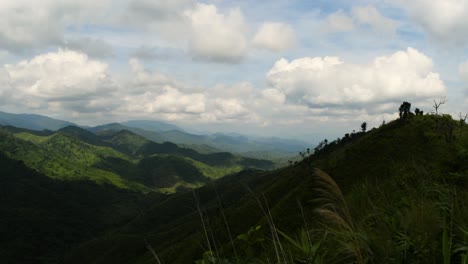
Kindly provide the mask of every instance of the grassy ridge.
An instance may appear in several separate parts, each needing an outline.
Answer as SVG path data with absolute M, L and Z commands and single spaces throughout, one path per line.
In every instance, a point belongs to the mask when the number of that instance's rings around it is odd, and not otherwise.
M 72 252 L 71 256 L 80 255 L 85 260 L 98 260 L 94 263 L 150 263 L 155 260 L 150 251 L 136 241 L 143 234 L 150 234 L 147 239 L 164 263 L 190 263 L 197 259 L 202 263 L 264 263 L 269 261 L 285 263 L 465 263 L 468 255 L 468 225 L 468 134 L 466 125 L 443 116 L 413 116 L 405 120 L 396 120 L 370 132 L 349 135 L 337 142 L 332 142 L 296 165 L 270 172 L 250 171 L 222 179 L 199 189 L 194 193 L 178 194 L 162 203 L 154 204 L 149 210 L 116 233 L 83 244 Z M 106 254 L 97 259 L 93 247 Z M 313 167 L 320 167 L 324 172 L 317 172 Z

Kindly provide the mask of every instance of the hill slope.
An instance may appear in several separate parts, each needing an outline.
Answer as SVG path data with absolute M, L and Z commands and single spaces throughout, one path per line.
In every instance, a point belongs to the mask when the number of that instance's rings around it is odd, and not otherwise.
M 201 154 L 189 149 L 181 148 L 174 144 L 168 143 L 160 144 L 152 142 L 129 131 L 108 132 L 98 136 L 88 131 L 78 127 L 71 126 L 63 128 L 56 132 L 37 132 L 11 127 L 3 127 L 0 131 L 0 150 L 6 152 L 10 157 L 24 161 L 26 165 L 54 178 L 65 180 L 90 180 L 100 183 L 108 183 L 121 188 L 127 188 L 147 192 L 153 190 L 172 192 L 179 187 L 189 188 L 198 187 L 213 179 L 251 167 L 267 169 L 274 165 L 268 161 L 238 157 L 228 153 Z
M 144 198 L 142 194 L 124 190 L 108 185 L 101 186 L 89 181 L 71 182 L 57 181 L 27 167 L 22 161 L 12 160 L 0 152 L 0 234 L 0 258 L 3 263 L 63 263 L 66 251 L 82 241 L 91 239 L 107 230 L 121 226 L 138 214 L 140 208 L 145 208 Z M 165 197 L 160 195 L 157 199 L 161 201 Z M 154 198 L 156 194 L 152 194 Z
M 83 260 L 99 263 L 150 263 L 155 260 L 151 251 L 138 241 L 146 234 L 147 240 L 164 263 L 189 263 L 197 259 L 251 263 L 259 263 L 273 260 L 281 262 L 320 263 L 448 263 L 447 259 L 457 263 L 467 257 L 468 233 L 466 235 L 468 214 L 468 134 L 466 126 L 443 116 L 413 116 L 405 120 L 397 120 L 370 132 L 353 134 L 319 148 L 317 152 L 296 165 L 270 172 L 246 171 L 237 175 L 223 178 L 211 185 L 200 188 L 193 194 L 185 193 L 172 196 L 164 202 L 155 204 L 147 211 L 111 235 L 92 240 L 73 250 L 70 256 L 81 256 Z M 313 167 L 318 167 L 331 174 L 331 176 Z M 78 263 L 69 258 L 68 263 Z

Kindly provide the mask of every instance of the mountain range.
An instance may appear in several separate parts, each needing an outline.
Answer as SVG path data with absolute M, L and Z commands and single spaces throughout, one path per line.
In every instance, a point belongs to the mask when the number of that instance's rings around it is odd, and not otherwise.
M 234 153 L 253 158 L 262 158 L 276 161 L 284 161 L 296 155 L 300 151 L 305 150 L 310 144 L 299 140 L 276 138 L 264 138 L 230 134 L 216 133 L 204 135 L 188 133 L 181 127 L 165 122 L 153 120 L 131 120 L 126 122 L 105 124 L 92 127 L 84 126 L 82 127 L 94 133 L 106 130 L 118 131 L 123 130 L 129 130 L 136 134 L 158 143 L 170 142 L 196 150 L 199 152 L 208 153 L 221 152 L 225 151 Z M 50 130 L 55 131 L 70 125 L 79 126 L 75 124 L 67 121 L 58 120 L 43 116 L 26 114 L 13 114 L 0 112 L 0 125 L 6 125 L 33 130 Z
M 113 131 L 107 131 L 97 135 L 82 128 L 74 126 L 68 126 L 55 131 L 35 131 L 7 126 L 0 129 L 0 149 L 10 157 L 24 161 L 26 165 L 54 178 L 70 180 L 78 180 L 85 179 L 100 183 L 108 183 L 123 188 L 145 191 L 164 188 L 173 191 L 178 188 L 199 186 L 209 181 L 230 173 L 238 172 L 244 168 L 253 167 L 267 169 L 273 167 L 273 163 L 269 161 L 242 157 L 225 152 L 202 154 L 190 149 L 183 148 L 169 142 L 161 143 L 152 142 L 127 130 Z
M 76 126 L 76 124 L 66 121 L 51 118 L 44 116 L 33 114 L 16 114 L 8 113 L 0 111 L 0 125 L 7 126 L 9 125 L 20 128 L 24 128 L 32 130 L 52 130 L 54 131 L 67 126 L 74 125 Z
M 171 143 L 156 143 L 127 130 L 114 131 L 110 129 L 92 131 L 72 126 L 55 131 L 35 131 L 7 126 L 1 128 L 0 157 L 0 232 L 0 259 L 6 263 L 277 263 L 467 263 L 468 256 L 468 130 L 466 123 L 441 114 L 418 115 L 410 113 L 377 128 L 349 133 L 334 141 L 321 143 L 313 150 L 303 151 L 301 160 L 277 169 L 267 169 L 268 161 L 243 158 L 229 153 L 206 154 Z M 238 168 L 231 171 L 220 172 L 220 168 Z

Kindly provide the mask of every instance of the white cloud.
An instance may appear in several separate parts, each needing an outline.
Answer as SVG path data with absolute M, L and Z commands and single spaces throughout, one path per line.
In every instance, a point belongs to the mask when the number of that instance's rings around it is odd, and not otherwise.
M 114 84 L 108 73 L 108 65 L 101 62 L 89 59 L 85 54 L 73 51 L 63 50 L 58 51 L 36 56 L 30 60 L 26 60 L 13 64 L 7 64 L 3 66 L 3 70 L 8 74 L 10 95 L 8 102 L 10 106 L 34 109 L 40 109 L 52 111 L 56 110 L 60 111 L 57 106 L 61 106 L 61 111 L 68 110 L 86 111 L 92 109 L 97 112 L 98 108 L 102 110 L 109 109 L 115 107 L 114 102 L 101 100 L 103 102 L 95 103 L 99 98 L 106 99 L 112 91 Z
M 341 10 L 338 11 L 327 16 L 325 20 L 325 29 L 326 31 L 335 32 L 346 32 L 355 30 L 355 27 L 353 19 L 347 14 Z
M 349 13 L 342 10 L 339 10 L 327 16 L 324 22 L 324 30 L 328 32 L 348 32 L 360 29 L 369 29 L 376 33 L 394 34 L 396 30 L 397 25 L 396 21 L 386 17 L 380 13 L 378 9 L 371 5 L 367 6 L 354 6 Z
M 83 1 L 73 0 L 64 2 L 51 0 L 35 1 L 18 0 L 16 1 L 1 1 L 0 6 L 0 42 L 0 46 L 12 52 L 23 52 L 24 50 L 45 47 L 55 44 L 61 44 L 63 41 L 63 35 L 66 27 L 84 24 L 92 18 L 96 19 L 100 16 L 100 11 L 108 7 L 109 1 L 97 1 L 87 0 Z
M 143 66 L 138 59 L 131 59 L 129 62 L 132 72 L 132 81 L 129 85 L 129 88 L 124 92 L 135 94 L 146 92 L 161 92 L 166 85 L 173 86 L 177 86 L 173 79 L 168 76 L 156 72 L 154 73 L 145 70 Z
M 144 93 L 143 98 L 137 97 L 143 100 L 134 101 L 131 103 L 138 103 L 143 104 L 147 112 L 158 113 L 190 114 L 199 114 L 205 112 L 205 98 L 203 94 L 197 93 L 184 93 L 180 91 L 175 88 L 169 86 L 165 86 L 162 93 Z
M 236 119 L 249 113 L 248 109 L 244 106 L 242 101 L 236 98 L 219 98 L 214 100 L 214 102 L 216 109 L 214 113 L 217 119 L 223 120 L 228 119 Z
M 194 58 L 219 62 L 237 62 L 243 59 L 246 54 L 248 46 L 246 36 L 246 27 L 243 15 L 239 8 L 230 10 L 228 14 L 219 13 L 215 5 L 197 4 L 195 8 L 185 13 L 190 22 L 191 33 L 189 43 L 189 49 Z
M 383 33 L 395 33 L 396 25 L 395 21 L 384 16 L 373 6 L 360 6 L 358 7 L 354 7 L 351 12 L 353 17 L 357 22 L 357 23 L 371 26 L 375 31 Z
M 275 88 L 284 93 L 289 102 L 308 105 L 314 108 L 339 106 L 352 107 L 363 107 L 367 104 L 373 104 L 392 101 L 437 97 L 445 93 L 446 89 L 438 74 L 433 72 L 432 59 L 412 48 L 409 48 L 405 51 L 400 51 L 388 56 L 378 57 L 370 65 L 359 65 L 347 63 L 336 57 L 312 58 L 308 57 L 294 60 L 290 62 L 284 59 L 277 61 L 267 75 L 268 82 Z
M 213 87 L 196 88 L 157 71 L 150 71 L 136 59 L 129 60 L 130 75 L 120 76 L 111 73 L 106 64 L 75 51 L 62 50 L 37 56 L 31 59 L 0 67 L 0 94 L 8 96 L 9 109 L 21 109 L 27 112 L 33 111 L 44 114 L 59 113 L 73 121 L 99 119 L 107 121 L 131 118 L 151 118 L 186 121 L 195 124 L 230 124 L 256 126 L 294 126 L 311 122 L 327 122 L 332 119 L 336 122 L 349 122 L 358 118 L 380 122 L 382 117 L 387 118 L 393 114 L 402 100 L 433 98 L 444 94 L 445 86 L 433 70 L 432 62 L 430 58 L 414 49 L 408 50 L 377 58 L 372 63 L 359 65 L 347 63 L 336 57 L 301 58 L 290 62 L 284 59 L 278 60 L 267 74 L 267 79 L 271 86 L 263 90 L 247 82 L 242 82 L 229 85 L 217 85 Z
M 286 98 L 284 94 L 276 89 L 268 88 L 269 89 L 264 89 L 262 92 L 263 97 L 269 101 L 270 101 L 273 103 L 279 104 L 283 104 L 284 103 Z
M 39 97 L 51 99 L 90 95 L 101 91 L 100 89 L 107 87 L 111 84 L 108 75 L 108 65 L 101 62 L 89 59 L 85 54 L 73 51 L 63 50 L 56 52 L 37 56 L 30 60 L 22 61 L 16 64 L 9 64 L 5 65 L 5 69 L 9 74 L 12 86 L 20 92 L 33 97 Z
M 457 44 L 462 45 L 468 43 L 468 0 L 433 0 L 429 1 L 423 0 L 415 0 L 409 1 L 397 0 L 392 3 L 407 11 L 411 18 L 419 24 L 431 36 L 443 43 Z
M 274 52 L 278 52 L 285 51 L 291 48 L 295 45 L 296 41 L 296 35 L 294 29 L 290 25 L 282 23 L 274 22 L 267 22 L 262 25 L 256 34 L 253 40 L 253 43 L 256 47 L 266 49 Z
M 133 74 L 132 79 L 127 86 L 130 87 L 120 91 L 122 97 L 124 102 L 120 110 L 129 112 L 144 114 L 174 114 L 189 115 L 200 114 L 205 111 L 205 103 L 206 99 L 203 93 L 185 91 L 183 87 L 180 83 L 168 76 L 156 72 L 152 72 L 145 70 L 142 64 L 136 59 L 132 59 L 129 63 Z

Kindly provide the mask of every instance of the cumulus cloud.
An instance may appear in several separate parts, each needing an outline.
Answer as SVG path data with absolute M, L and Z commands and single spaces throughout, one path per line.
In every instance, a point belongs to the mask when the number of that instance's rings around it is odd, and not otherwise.
M 64 2 L 51 0 L 35 1 L 18 0 L 16 1 L 2 1 L 0 9 L 0 40 L 0 46 L 12 52 L 22 52 L 28 49 L 33 49 L 42 47 L 46 47 L 53 44 L 59 44 L 63 43 L 63 34 L 67 26 L 80 25 L 91 18 L 96 19 L 103 8 L 107 8 L 109 1 L 97 1 L 87 0 L 83 1 L 73 0 Z
M 200 114 L 205 111 L 205 103 L 206 99 L 203 93 L 185 91 L 184 86 L 170 77 L 156 72 L 151 72 L 145 69 L 141 63 L 136 59 L 132 59 L 129 63 L 132 69 L 132 78 L 126 87 L 120 91 L 123 101 L 120 111 L 138 113 L 146 115 L 150 114 L 163 115 L 171 114 L 184 116 L 189 115 Z
M 240 9 L 232 9 L 226 14 L 220 13 L 215 5 L 202 4 L 198 3 L 194 9 L 186 11 L 185 14 L 190 22 L 190 32 L 189 49 L 194 58 L 205 60 L 220 62 L 238 62 L 243 59 L 247 51 L 248 45 L 246 35 L 246 27 L 243 15 Z
M 437 97 L 445 93 L 447 89 L 437 73 L 433 72 L 433 64 L 431 58 L 412 48 L 409 48 L 405 51 L 399 51 L 388 56 L 377 57 L 370 65 L 359 65 L 347 63 L 336 57 L 309 57 L 297 59 L 290 62 L 285 59 L 279 59 L 267 74 L 267 79 L 270 84 L 284 94 L 288 102 L 303 104 L 313 107 L 331 107 L 335 106 L 362 107 L 367 104 L 384 103 L 384 102 Z
M 256 47 L 268 50 L 275 52 L 285 51 L 291 48 L 295 45 L 296 41 L 296 35 L 294 29 L 290 25 L 282 23 L 276 22 L 269 22 L 262 24 L 262 25 L 254 37 L 253 43 Z
M 462 45 L 468 43 L 468 15 L 468 0 L 431 0 L 433 1 L 420 0 L 406 1 L 400 0 L 392 2 L 399 7 L 407 11 L 411 18 L 419 24 L 429 35 L 442 42 Z
M 130 85 L 128 85 L 132 88 L 127 89 L 126 92 L 131 93 L 154 92 L 159 92 L 163 90 L 164 86 L 168 85 L 175 86 L 176 84 L 173 79 L 168 76 L 156 72 L 152 72 L 145 70 L 143 66 L 138 59 L 134 58 L 129 61 L 132 72 L 132 81 Z
M 52 105 L 56 106 L 59 104 L 68 109 L 83 107 L 88 103 L 97 98 L 105 97 L 101 95 L 108 93 L 114 85 L 108 73 L 108 65 L 101 62 L 89 59 L 85 54 L 73 51 L 65 50 L 58 51 L 36 56 L 30 60 L 26 60 L 13 64 L 7 64 L 2 67 L 8 76 L 9 88 L 12 92 L 10 98 L 11 103 L 24 105 L 28 108 L 37 109 L 47 109 Z M 106 108 L 111 106 L 102 103 L 99 107 Z
M 153 92 L 146 92 L 141 94 L 125 97 L 128 109 L 135 111 L 139 111 L 144 113 L 163 114 L 171 113 L 172 114 L 199 114 L 205 112 L 205 99 L 203 94 L 197 93 L 184 93 L 173 87 L 167 85 L 162 88 L 162 91 L 157 93 Z
M 348 63 L 337 57 L 302 58 L 291 61 L 283 59 L 277 61 L 266 76 L 269 86 L 263 90 L 246 81 L 229 85 L 217 85 L 213 87 L 195 88 L 190 84 L 185 84 L 170 76 L 146 69 L 139 60 L 134 58 L 129 61 L 130 75 L 121 77 L 109 71 L 107 64 L 76 51 L 62 50 L 37 56 L 31 59 L 0 67 L 0 98 L 8 98 L 9 109 L 20 109 L 27 112 L 33 110 L 41 114 L 61 113 L 75 121 L 79 118 L 87 120 L 101 118 L 106 120 L 132 118 L 157 118 L 169 120 L 183 120 L 195 123 L 214 124 L 218 123 L 247 124 L 258 126 L 281 125 L 295 125 L 306 122 L 325 121 L 331 118 L 336 122 L 353 120 L 358 117 L 364 120 L 374 120 L 391 117 L 402 100 L 415 100 L 438 97 L 445 93 L 445 86 L 433 69 L 432 60 L 415 49 L 410 48 L 385 56 L 379 57 L 368 64 L 356 64 Z

